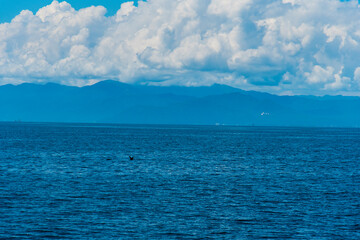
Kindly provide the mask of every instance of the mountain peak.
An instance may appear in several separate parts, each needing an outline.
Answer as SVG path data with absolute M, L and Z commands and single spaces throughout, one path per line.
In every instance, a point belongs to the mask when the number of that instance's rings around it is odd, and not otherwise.
M 130 84 L 124 83 L 119 81 L 113 80 L 102 80 L 104 81 L 100 81 L 92 85 L 87 86 L 87 87 L 96 86 L 101 86 L 112 87 L 116 86 L 114 87 L 125 86 L 130 86 Z

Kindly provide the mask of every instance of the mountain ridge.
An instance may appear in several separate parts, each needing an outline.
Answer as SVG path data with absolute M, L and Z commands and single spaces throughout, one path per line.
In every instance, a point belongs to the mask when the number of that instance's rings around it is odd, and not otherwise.
M 52 83 L 39 85 L 29 83 L 17 85 L 6 85 L 0 86 L 0 121 L 58 122 L 111 123 L 168 124 L 218 124 L 241 125 L 274 126 L 313 126 L 360 127 L 360 97 L 334 96 L 280 96 L 267 93 L 252 91 L 247 91 L 220 84 L 206 87 L 192 87 L 172 86 L 166 87 L 138 85 L 133 85 L 110 80 L 106 80 L 89 86 L 80 87 L 68 86 Z

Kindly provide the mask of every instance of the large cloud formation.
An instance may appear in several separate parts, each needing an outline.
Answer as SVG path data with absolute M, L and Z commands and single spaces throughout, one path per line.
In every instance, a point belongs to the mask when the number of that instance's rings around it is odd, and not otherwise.
M 51 4 L 40 9 L 35 15 L 31 11 L 24 10 L 9 23 L 0 24 L 0 84 L 27 82 L 57 82 L 69 85 L 87 85 L 103 79 L 117 79 L 124 82 L 134 82 L 151 84 L 208 85 L 215 83 L 222 83 L 246 89 L 262 90 L 283 94 L 344 94 L 357 95 L 360 89 L 360 10 L 357 1 L 317 0 L 305 1 L 299 0 L 149 0 L 134 6 L 133 2 L 123 3 L 115 16 L 106 17 L 106 9 L 101 6 L 74 10 L 69 3 L 55 1 Z

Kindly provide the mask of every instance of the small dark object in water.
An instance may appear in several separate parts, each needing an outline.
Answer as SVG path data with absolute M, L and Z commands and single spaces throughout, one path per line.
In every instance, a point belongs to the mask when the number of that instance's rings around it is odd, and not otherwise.
M 105 159 L 109 161 L 113 159 L 110 158 Z
M 133 156 L 129 156 L 130 161 L 131 160 L 134 160 L 134 157 Z

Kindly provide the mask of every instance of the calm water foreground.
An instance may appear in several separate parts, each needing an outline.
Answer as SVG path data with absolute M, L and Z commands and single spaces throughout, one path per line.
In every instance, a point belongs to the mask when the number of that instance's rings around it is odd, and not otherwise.
M 360 129 L 292 128 L 268 128 L 246 127 L 86 125 L 54 124 L 11 124 L 1 123 L 0 128 L 0 239 L 224 239 L 360 239 Z M 128 155 L 134 155 L 135 159 L 129 162 Z

